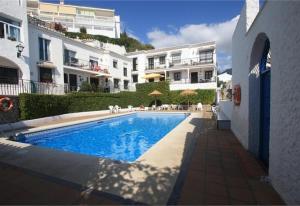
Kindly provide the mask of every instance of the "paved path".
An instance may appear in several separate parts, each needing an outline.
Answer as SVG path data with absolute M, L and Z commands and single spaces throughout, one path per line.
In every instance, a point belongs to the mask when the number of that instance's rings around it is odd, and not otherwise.
M 216 130 L 214 121 L 206 119 L 204 123 L 207 130 L 200 136 L 194 152 L 190 162 L 178 202 L 178 204 L 200 205 L 207 204 L 255 204 L 284 204 L 280 197 L 270 184 L 261 181 L 261 176 L 267 175 L 263 168 L 257 160 L 245 150 L 231 131 L 227 130 Z
M 176 198 L 177 204 L 272 204 L 284 204 L 273 188 L 268 184 L 260 181 L 260 177 L 266 174 L 261 166 L 241 145 L 235 137 L 230 131 L 221 131 L 215 129 L 215 123 L 210 117 L 210 113 L 205 113 L 202 121 L 205 128 L 200 136 L 189 164 L 185 173 L 182 178 L 183 184 L 178 189 Z M 106 193 L 85 191 L 85 188 L 26 170 L 7 165 L 0 162 L 0 204 L 107 204 L 131 204 L 134 203 Z

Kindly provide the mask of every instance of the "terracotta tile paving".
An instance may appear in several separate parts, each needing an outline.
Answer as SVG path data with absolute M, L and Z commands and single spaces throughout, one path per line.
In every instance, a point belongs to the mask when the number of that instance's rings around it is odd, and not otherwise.
M 229 204 L 284 204 L 280 197 L 270 184 L 260 181 L 260 177 L 267 175 L 263 168 L 256 159 L 247 152 L 242 146 L 231 131 L 227 130 L 217 130 L 211 126 L 214 122 L 213 120 L 205 119 L 204 124 L 207 128 L 210 124 L 210 129 L 201 134 L 190 161 L 178 199 L 177 204 L 184 205 L 195 205 L 216 204 L 220 205 Z
M 185 174 L 183 178 L 183 182 L 176 194 L 176 201 L 171 203 L 195 205 L 212 204 L 224 205 L 225 204 L 284 204 L 280 197 L 272 187 L 271 185 L 260 181 L 260 176 L 267 175 L 261 166 L 241 145 L 234 135 L 229 131 L 215 129 L 215 122 L 211 120 L 210 115 L 204 114 L 202 133 L 199 138 Z M 93 191 L 87 195 L 84 195 L 84 189 L 77 185 L 66 183 L 25 170 L 0 163 L 0 204 L 103 204 L 107 205 L 124 204 L 136 204 L 133 202 L 107 194 Z
M 54 181 L 41 176 L 22 169 L 10 166 L 0 163 L 0 204 L 25 204 L 29 205 L 36 204 L 68 204 L 66 205 L 75 204 L 100 204 L 111 205 L 128 204 L 132 204 L 130 201 L 124 200 L 120 198 L 111 196 L 107 194 L 92 192 L 87 195 L 83 195 L 84 188 L 80 188 L 79 186 L 75 186 L 69 185 L 65 183 Z

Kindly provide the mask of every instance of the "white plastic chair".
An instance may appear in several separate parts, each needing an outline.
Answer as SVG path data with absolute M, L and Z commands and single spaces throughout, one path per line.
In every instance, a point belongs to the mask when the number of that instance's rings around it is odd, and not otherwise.
M 154 105 L 152 105 L 151 109 L 154 110 L 156 110 L 156 106 Z
M 130 112 L 132 111 L 133 107 L 132 105 L 128 105 L 128 108 Z
M 113 113 L 114 111 L 114 107 L 112 105 L 108 105 L 110 106 L 108 107 L 110 111 L 110 113 Z
M 117 105 L 115 105 L 114 108 L 115 112 L 118 113 L 119 113 L 119 111 L 121 108 Z
M 203 107 L 202 103 L 198 103 L 196 109 L 197 110 L 198 110 L 202 111 Z

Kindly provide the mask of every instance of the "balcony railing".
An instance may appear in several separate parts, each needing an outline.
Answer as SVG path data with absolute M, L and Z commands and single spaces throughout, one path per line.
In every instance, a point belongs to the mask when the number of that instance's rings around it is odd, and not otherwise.
M 196 58 L 189 58 L 177 60 L 174 60 L 166 59 L 165 64 L 161 64 L 160 62 L 154 62 L 154 64 L 147 64 L 146 66 L 146 70 L 164 69 L 172 68 L 176 68 L 179 66 L 195 66 L 200 65 L 211 64 L 213 63 L 213 59 L 212 58 L 208 58 L 204 59 L 199 57 L 194 57 Z
M 78 58 L 72 57 L 68 57 L 70 58 L 65 58 L 64 65 L 67 66 L 68 66 L 81 69 L 83 70 L 94 71 L 99 72 L 108 73 L 108 67 L 104 65 L 98 65 L 100 64 L 89 62 L 91 61 L 83 60 Z
M 2 38 L 7 39 L 12 41 L 16 41 L 20 42 L 20 27 L 12 24 L 10 24 L 6 22 L 0 21 L 0 38 Z
M 47 94 L 63 94 L 69 91 L 68 85 L 62 85 L 53 83 L 35 82 L 33 81 L 20 79 L 17 83 L 18 84 L 14 84 L 0 83 L 0 95 L 18 95 L 21 93 L 28 93 Z
M 182 79 L 178 81 L 172 80 L 170 80 L 170 83 L 173 84 L 192 84 L 205 83 L 216 82 L 216 78 L 214 77 L 213 77 L 209 79 L 202 79 L 195 81 L 196 80 L 186 79 Z

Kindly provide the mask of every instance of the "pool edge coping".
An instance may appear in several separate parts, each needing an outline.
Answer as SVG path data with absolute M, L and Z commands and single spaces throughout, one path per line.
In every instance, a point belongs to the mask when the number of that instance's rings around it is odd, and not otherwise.
M 168 150 L 161 149 L 165 147 L 169 148 L 168 144 L 170 140 L 174 139 L 174 135 L 180 140 L 184 136 L 188 136 L 185 134 L 192 130 L 185 131 L 186 133 L 177 135 L 178 131 L 177 130 L 184 132 L 185 129 L 186 128 L 181 128 L 186 124 L 191 125 L 190 121 L 197 116 L 194 115 L 198 113 L 190 112 L 190 115 L 182 121 L 174 128 L 157 142 L 134 162 L 132 163 L 124 163 L 127 164 L 136 164 L 151 165 L 151 167 L 159 168 L 163 168 L 167 166 L 171 168 L 174 161 L 167 160 L 166 159 L 164 163 L 160 158 L 158 162 L 153 156 L 157 157 L 157 153 L 169 151 Z M 140 202 L 144 202 L 150 204 L 166 204 L 169 197 L 176 182 L 178 175 L 180 171 L 180 167 L 182 163 L 180 158 L 180 161 L 175 163 L 179 166 L 178 171 L 175 172 L 176 175 L 173 177 L 169 186 L 169 191 L 166 192 L 167 197 L 163 200 L 159 198 L 159 202 L 155 202 L 158 198 L 151 200 L 145 200 L 141 197 L 137 198 L 133 196 L 129 199 Z M 90 119 L 75 121 L 66 123 L 62 123 L 58 124 L 60 127 L 72 125 L 76 122 L 78 124 L 110 118 L 136 113 L 136 111 L 132 112 L 119 114 L 108 115 Z M 9 141 L 11 140 L 5 140 L 8 141 L 15 146 L 19 147 L 24 148 L 32 146 L 32 145 L 24 143 Z M 28 132 L 46 130 L 50 128 L 57 128 L 57 125 L 46 126 L 32 129 Z M 102 160 L 107 161 L 113 164 L 116 162 L 109 159 L 104 158 L 92 157 L 94 159 Z M 108 193 L 115 194 L 113 195 L 118 195 L 124 198 L 129 198 L 116 193 L 109 191 Z M 188 128 L 193 130 L 197 127 L 195 126 Z M 84 154 L 85 158 L 89 158 L 90 156 Z M 7 144 L 7 142 L 0 141 L 2 146 L 2 143 Z M 173 112 L 176 113 L 188 113 L 186 112 Z M 178 147 L 180 149 L 182 145 L 179 144 Z M 57 154 L 61 153 L 54 150 Z M 41 148 L 38 150 L 42 150 L 45 148 Z M 63 176 L 62 178 L 64 181 L 65 179 Z M 49 150 L 48 148 L 43 151 Z M 82 155 L 81 153 L 77 155 Z M 108 191 L 102 190 L 104 192 Z M 189 147 L 189 145 L 186 146 Z

